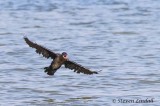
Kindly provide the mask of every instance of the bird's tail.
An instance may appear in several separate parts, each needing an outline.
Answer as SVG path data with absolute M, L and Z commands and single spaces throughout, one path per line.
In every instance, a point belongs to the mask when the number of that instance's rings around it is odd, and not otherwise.
M 55 69 L 54 71 L 50 65 L 49 67 L 45 67 L 44 70 L 46 71 L 43 71 L 49 75 L 55 75 L 53 74 L 57 71 Z

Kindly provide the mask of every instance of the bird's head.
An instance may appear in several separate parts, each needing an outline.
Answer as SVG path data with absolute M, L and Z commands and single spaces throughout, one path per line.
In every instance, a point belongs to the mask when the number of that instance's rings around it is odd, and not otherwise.
M 62 54 L 63 58 L 67 60 L 68 59 L 67 54 L 68 53 L 64 52 Z

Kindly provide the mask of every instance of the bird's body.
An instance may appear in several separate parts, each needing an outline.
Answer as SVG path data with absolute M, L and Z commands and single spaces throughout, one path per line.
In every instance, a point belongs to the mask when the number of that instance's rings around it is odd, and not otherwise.
M 26 37 L 24 37 L 24 39 L 29 46 L 36 49 L 36 51 L 38 54 L 42 54 L 44 58 L 45 57 L 48 58 L 52 58 L 53 60 L 50 65 L 50 66 L 44 68 L 46 73 L 49 75 L 54 75 L 54 74 L 63 64 L 65 67 L 66 68 L 70 68 L 68 69 L 74 70 L 74 72 L 87 74 L 91 75 L 89 74 L 98 74 L 98 72 L 89 70 L 90 69 L 85 68 L 82 66 L 74 62 L 69 60 L 67 56 L 67 54 L 68 53 L 64 52 L 61 54 L 52 52 L 52 51 L 42 46 L 32 42 Z
M 52 61 L 50 66 L 48 67 L 46 67 L 44 68 L 46 73 L 49 75 L 54 75 L 55 72 L 63 65 L 66 60 L 67 59 L 64 59 L 62 55 L 58 54 L 59 55 L 55 58 L 56 59 Z

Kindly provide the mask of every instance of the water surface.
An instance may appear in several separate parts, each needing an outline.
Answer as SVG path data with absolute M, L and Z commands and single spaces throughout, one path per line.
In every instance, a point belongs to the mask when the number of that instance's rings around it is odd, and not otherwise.
M 48 106 L 52 105 L 65 106 L 114 106 L 130 106 L 134 105 L 145 106 L 158 106 L 160 102 L 160 35 L 160 13 L 159 0 L 78 0 L 48 0 L 44 1 L 34 0 L 10 0 L 0 1 L 0 59 L 0 106 Z M 63 67 L 56 72 L 55 76 L 48 76 L 43 72 L 43 68 L 49 65 L 51 61 L 46 59 L 41 56 L 36 54 L 33 49 L 28 47 L 23 40 L 23 36 L 28 36 L 31 40 L 47 47 L 54 51 L 59 52 L 66 51 L 69 55 L 70 59 L 75 61 L 93 70 L 103 70 L 100 74 L 89 76 L 75 73 L 70 70 Z M 154 103 L 118 103 L 119 99 L 127 100 L 146 99 L 150 99 L 154 98 Z M 112 102 L 116 99 L 116 103 Z

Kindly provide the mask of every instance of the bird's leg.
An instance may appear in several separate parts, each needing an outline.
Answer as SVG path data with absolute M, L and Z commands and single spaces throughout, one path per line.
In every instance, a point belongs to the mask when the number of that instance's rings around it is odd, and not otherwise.
M 44 72 L 48 74 L 49 75 L 54 75 L 55 71 L 56 70 L 53 70 L 51 66 L 47 67 L 44 67 Z
M 48 67 L 44 67 L 44 69 L 48 69 Z
M 45 71 L 44 70 L 45 73 L 48 72 L 49 68 L 50 68 L 50 66 L 48 67 L 44 67 L 44 69 Z

